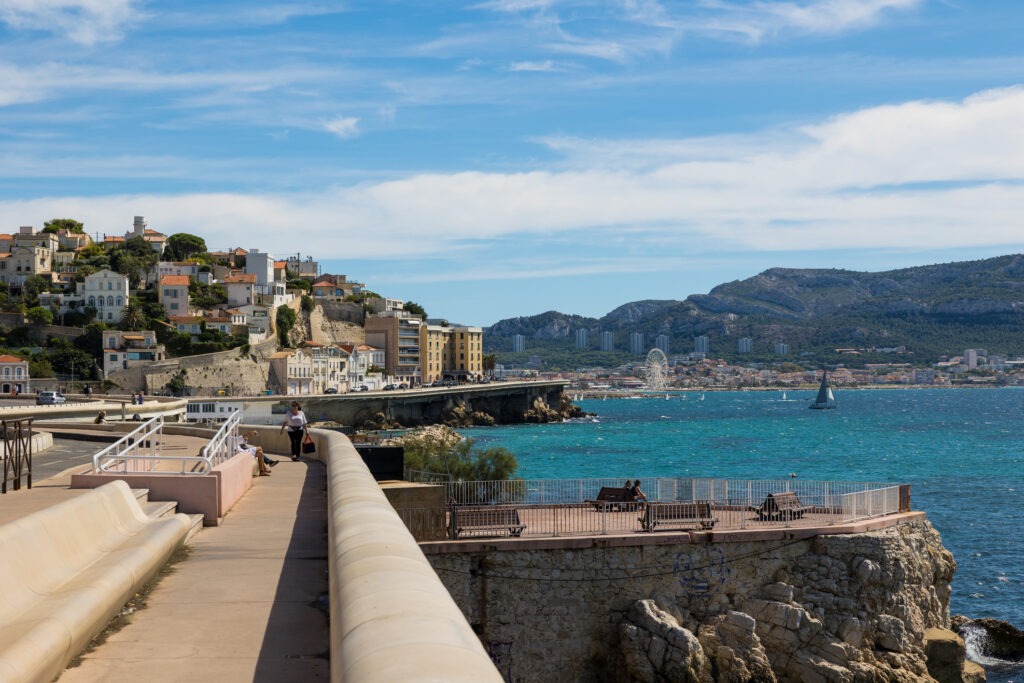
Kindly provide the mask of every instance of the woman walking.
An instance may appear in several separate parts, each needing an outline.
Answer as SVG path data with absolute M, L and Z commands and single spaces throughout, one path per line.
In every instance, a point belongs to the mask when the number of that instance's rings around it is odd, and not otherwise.
M 298 402 L 293 401 L 282 425 L 281 433 L 287 428 L 290 441 L 292 460 L 298 462 L 301 451 L 301 445 L 308 421 Z

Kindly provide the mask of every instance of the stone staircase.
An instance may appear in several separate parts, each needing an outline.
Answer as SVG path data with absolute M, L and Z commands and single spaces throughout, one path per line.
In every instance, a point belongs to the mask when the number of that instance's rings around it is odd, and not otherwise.
M 131 489 L 134 496 L 142 508 L 144 513 L 151 519 L 155 519 L 172 516 L 177 513 L 177 501 L 149 501 L 149 489 L 142 489 Z M 203 527 L 204 515 L 186 513 L 191 521 L 191 525 L 185 540 L 186 545 Z

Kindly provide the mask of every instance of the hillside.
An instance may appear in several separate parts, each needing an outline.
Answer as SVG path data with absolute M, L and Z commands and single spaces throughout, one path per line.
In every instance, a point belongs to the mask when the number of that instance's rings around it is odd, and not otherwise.
M 615 336 L 616 353 L 603 353 L 604 361 L 636 359 L 626 352 L 630 332 L 643 332 L 649 349 L 659 333 L 669 336 L 671 354 L 693 351 L 693 338 L 704 334 L 710 339 L 711 355 L 731 360 L 759 361 L 786 360 L 773 353 L 775 343 L 789 344 L 791 357 L 821 361 L 836 360 L 836 348 L 907 347 L 903 361 L 923 365 L 977 346 L 999 354 L 1024 354 L 1024 255 L 1017 254 L 982 260 L 925 266 L 875 273 L 828 269 L 795 269 L 773 268 L 745 280 L 721 284 L 706 294 L 694 294 L 683 300 L 643 300 L 622 305 L 597 320 L 550 311 L 537 316 L 503 320 L 485 330 L 485 351 L 498 354 L 500 362 L 519 362 L 525 354 L 510 354 L 512 334 L 527 336 L 527 354 L 541 357 L 551 367 L 566 368 L 587 365 L 595 353 L 575 350 L 575 330 L 589 329 L 591 349 L 597 349 L 600 332 L 611 331 Z M 890 354 L 866 353 L 856 357 L 842 356 L 846 365 L 896 359 Z M 738 339 L 751 337 L 754 351 L 741 356 L 738 352 Z

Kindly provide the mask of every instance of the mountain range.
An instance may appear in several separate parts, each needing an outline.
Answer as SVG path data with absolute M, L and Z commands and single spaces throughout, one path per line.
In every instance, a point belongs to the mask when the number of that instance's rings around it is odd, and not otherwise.
M 485 351 L 498 354 L 501 363 L 518 360 L 511 352 L 511 338 L 518 334 L 527 337 L 527 354 L 544 357 L 565 356 L 569 365 L 585 365 L 583 355 L 600 364 L 614 359 L 595 357 L 600 332 L 613 332 L 617 354 L 626 353 L 630 332 L 645 334 L 645 350 L 651 348 L 657 335 L 667 335 L 671 354 L 693 352 L 695 336 L 708 336 L 711 356 L 728 359 L 772 360 L 777 344 L 785 343 L 794 358 L 811 356 L 820 361 L 834 360 L 838 349 L 858 349 L 861 362 L 874 361 L 881 349 L 906 353 L 905 361 L 924 365 L 975 347 L 1007 356 L 1024 352 L 1024 255 L 1016 254 L 981 260 L 931 265 L 875 273 L 833 269 L 801 269 L 773 268 L 747 279 L 721 284 L 708 293 L 690 295 L 684 300 L 642 300 L 621 305 L 599 319 L 551 311 L 537 315 L 502 320 L 485 329 Z M 575 330 L 588 329 L 589 350 L 575 349 Z M 738 341 L 744 337 L 752 339 L 753 352 L 740 355 Z

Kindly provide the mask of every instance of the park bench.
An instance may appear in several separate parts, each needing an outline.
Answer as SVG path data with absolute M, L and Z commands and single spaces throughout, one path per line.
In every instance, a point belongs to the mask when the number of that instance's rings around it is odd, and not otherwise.
M 596 498 L 587 500 L 584 502 L 594 505 L 595 509 L 602 510 L 609 508 L 616 509 L 624 509 L 627 507 L 635 508 L 635 505 L 629 495 L 629 491 L 623 487 L 601 487 Z
M 661 526 L 692 527 L 707 530 L 712 529 L 718 521 L 712 515 L 711 503 L 705 501 L 696 501 L 694 502 L 658 502 L 646 504 L 643 513 L 639 519 L 644 531 L 654 531 L 656 527 Z
M 760 520 L 768 520 L 773 521 L 797 519 L 802 517 L 811 507 L 803 505 L 794 492 L 769 493 L 760 507 L 753 508 Z
M 494 536 L 507 534 L 514 537 L 519 537 L 527 526 L 522 523 L 517 508 L 506 506 L 452 506 L 451 511 L 450 529 L 452 538 L 456 539 L 464 535 L 471 535 Z

